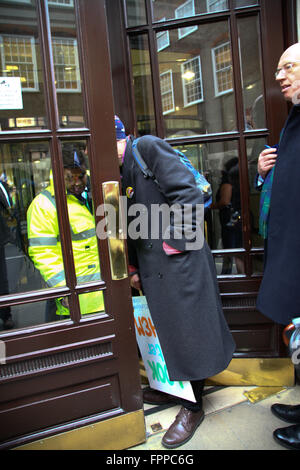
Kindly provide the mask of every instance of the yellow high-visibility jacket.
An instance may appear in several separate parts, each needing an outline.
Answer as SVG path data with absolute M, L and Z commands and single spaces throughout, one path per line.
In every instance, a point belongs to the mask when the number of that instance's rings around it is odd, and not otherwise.
M 51 183 L 47 188 L 35 197 L 28 209 L 27 216 L 29 251 L 29 255 L 49 287 L 65 286 L 65 275 L 62 254 L 53 184 Z M 67 194 L 67 205 L 70 224 L 75 270 L 78 284 L 101 279 L 94 217 L 85 204 L 73 195 Z M 81 314 L 87 314 L 104 310 L 103 292 L 97 291 L 79 295 Z M 56 299 L 57 315 L 70 315 L 69 310 L 61 304 L 61 299 Z

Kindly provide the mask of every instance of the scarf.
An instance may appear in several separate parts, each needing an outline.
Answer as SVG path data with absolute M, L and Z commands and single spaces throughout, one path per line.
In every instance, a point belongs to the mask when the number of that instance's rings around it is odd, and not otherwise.
M 261 191 L 260 204 L 259 228 L 259 233 L 265 240 L 268 235 L 268 222 L 270 210 L 271 194 L 275 165 L 269 172 L 266 177 Z

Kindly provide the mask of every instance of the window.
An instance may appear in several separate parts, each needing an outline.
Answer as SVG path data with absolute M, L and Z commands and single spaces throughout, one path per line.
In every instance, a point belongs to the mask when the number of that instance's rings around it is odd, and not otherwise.
M 31 4 L 31 0 L 6 0 L 6 3 L 12 3 L 16 4 L 21 3 Z
M 213 12 L 225 10 L 229 7 L 228 6 L 227 0 L 207 0 L 207 11 L 209 12 Z
M 158 32 L 156 36 L 157 42 L 157 51 L 159 52 L 164 49 L 167 48 L 170 44 L 169 31 L 160 31 L 162 32 Z M 166 18 L 162 18 L 161 21 L 165 21 Z
M 176 9 L 175 12 L 175 18 L 183 18 L 193 16 L 195 16 L 195 11 L 194 0 L 188 0 L 183 4 Z M 180 28 L 178 30 L 178 38 L 181 39 L 186 36 L 190 34 L 198 29 L 198 26 L 190 26 L 192 27 Z
M 183 87 L 184 101 L 184 107 L 203 101 L 203 96 L 202 77 L 200 55 L 194 58 L 185 62 L 181 66 L 181 71 Z
M 21 79 L 22 91 L 37 91 L 39 90 L 35 48 L 35 39 L 31 36 L 9 35 L 2 35 L 0 38 L 2 70 L 3 75 L 9 77 L 20 77 Z
M 54 5 L 58 6 L 62 6 L 73 7 L 73 0 L 48 0 L 48 2 L 49 6 Z
M 233 91 L 232 63 L 231 56 L 230 43 L 228 42 L 212 49 L 212 57 L 214 77 L 215 95 L 218 96 Z
M 81 90 L 79 66 L 78 58 L 77 43 L 76 39 L 70 38 L 52 38 L 53 52 L 53 56 L 56 84 L 56 90 L 59 92 L 80 92 Z
M 166 114 L 175 110 L 174 97 L 173 85 L 172 70 L 169 70 L 165 72 L 160 74 L 160 82 L 161 90 L 162 104 L 163 114 Z

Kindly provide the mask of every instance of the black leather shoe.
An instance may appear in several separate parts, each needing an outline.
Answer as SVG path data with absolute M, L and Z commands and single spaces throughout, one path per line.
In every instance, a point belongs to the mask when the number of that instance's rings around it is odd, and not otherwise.
M 300 426 L 298 423 L 297 425 L 293 425 L 285 428 L 280 428 L 275 430 L 273 434 L 275 440 L 280 444 L 286 448 L 294 450 L 300 450 Z
M 148 388 L 143 389 L 143 402 L 147 404 L 158 405 L 162 405 L 170 403 L 176 403 L 176 399 L 175 396 L 170 395 L 166 393 L 162 392 L 149 388 L 151 387 L 146 387 Z
M 271 405 L 271 410 L 276 417 L 280 418 L 280 419 L 289 423 L 300 424 L 300 405 L 296 405 L 292 406 L 293 405 L 276 404 Z
M 184 407 L 181 408 L 173 423 L 171 425 L 163 437 L 162 441 L 162 445 L 168 449 L 173 449 L 178 447 L 184 444 L 190 440 L 199 426 L 202 422 L 204 418 L 204 414 L 203 410 L 195 412 L 191 411 Z

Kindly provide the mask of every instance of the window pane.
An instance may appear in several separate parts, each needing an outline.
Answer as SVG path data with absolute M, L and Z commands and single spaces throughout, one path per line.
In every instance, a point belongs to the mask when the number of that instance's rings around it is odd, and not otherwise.
M 52 170 L 48 142 L 27 142 L 15 144 L 0 144 L 0 151 L 0 258 L 0 295 L 10 294 L 65 286 L 66 284 L 57 213 Z M 88 159 L 84 153 L 87 143 L 83 140 L 63 142 L 62 147 L 64 166 L 65 185 L 67 193 L 67 201 L 75 269 L 78 284 L 89 283 L 100 280 L 100 268 L 90 183 Z M 45 303 L 45 310 L 42 321 L 55 321 L 69 316 L 67 299 L 59 298 Z M 93 313 L 104 309 L 102 292 L 98 291 L 91 294 L 81 294 L 80 305 L 82 314 Z M 77 163 L 82 165 L 81 169 L 76 168 Z M 82 164 L 85 160 L 85 170 Z
M 235 4 L 236 8 L 245 7 L 256 5 L 260 4 L 259 3 L 259 0 L 235 0 Z
M 233 90 L 233 77 L 232 70 L 231 49 L 227 22 L 219 22 L 217 28 L 213 28 L 209 25 L 198 25 L 196 29 L 183 36 L 181 29 L 169 30 L 169 45 L 158 52 L 162 105 L 165 121 L 166 137 L 170 138 L 220 132 L 226 132 L 236 130 L 235 100 Z
M 23 143 L 0 144 L 0 162 L 1 160 L 0 179 L 0 217 L 1 233 L 0 237 L 1 275 L 1 295 L 44 289 L 65 285 L 65 275 L 61 252 L 55 200 L 49 147 L 47 142 L 27 142 Z M 44 312 L 43 321 L 45 321 L 46 313 Z
M 211 249 L 225 250 L 228 249 L 243 248 L 243 243 L 241 217 L 241 208 L 240 187 L 237 142 L 223 142 L 219 143 L 198 144 L 175 147 L 184 153 L 190 160 L 195 168 L 202 172 L 210 183 L 213 191 L 213 204 L 210 210 L 207 211 L 205 218 L 205 235 Z
M 259 275 L 263 274 L 264 270 L 264 255 L 262 254 L 255 254 L 250 256 L 250 258 L 252 266 L 252 274 L 255 275 Z
M 166 19 L 184 18 L 191 17 L 201 14 L 210 13 L 227 10 L 228 8 L 228 0 L 204 0 L 200 1 L 196 0 L 155 0 L 153 3 L 153 11 L 154 21 L 162 21 Z M 188 28 L 182 28 L 188 30 L 194 27 L 190 27 Z
M 126 0 L 127 22 L 129 27 L 131 26 L 135 26 L 143 24 L 146 24 L 145 0 Z
M 150 64 L 149 50 L 147 37 L 143 35 L 130 37 L 130 42 L 132 66 L 132 70 L 134 85 L 135 103 L 138 127 L 139 135 L 150 134 L 156 134 L 152 88 L 152 82 Z
M 255 189 L 255 185 L 257 170 L 257 165 L 258 157 L 261 151 L 265 148 L 266 140 L 265 138 L 259 138 L 255 139 L 248 139 L 247 142 L 248 168 L 249 180 L 250 190 L 249 188 L 250 199 L 251 221 L 251 233 L 252 243 L 253 247 L 263 247 L 264 245 L 263 238 L 259 234 L 259 218 L 260 196 L 260 191 Z
M 262 71 L 261 50 L 259 40 L 260 36 L 259 29 L 259 22 L 258 17 L 242 18 L 238 19 L 238 26 L 240 45 L 241 66 L 244 104 L 244 109 L 245 125 L 246 129 L 256 129 L 265 128 L 266 124 L 264 98 Z
M 0 334 L 6 332 L 11 329 L 25 328 L 55 321 L 68 320 L 70 317 L 60 316 L 60 317 L 55 314 L 56 308 L 55 300 L 47 300 L 31 303 L 24 303 L 19 305 L 8 307 L 4 307 L 0 308 L 0 318 L 2 322 L 0 320 Z
M 71 157 L 71 164 L 75 163 L 75 173 L 68 168 L 64 169 L 67 198 L 68 211 L 71 233 L 73 253 L 77 283 L 80 284 L 95 282 L 101 280 L 100 268 L 93 206 L 90 179 L 89 161 L 86 149 L 86 140 L 62 142 L 62 151 L 64 164 L 69 166 Z M 79 295 L 81 314 L 95 313 L 104 310 L 103 294 L 98 290 L 95 292 L 91 292 Z
M 81 76 L 79 64 L 78 47 L 74 4 L 69 0 L 58 0 L 54 2 L 48 1 L 50 21 L 52 37 L 52 45 L 53 59 L 58 105 L 60 126 L 72 128 L 83 127 L 85 124 L 81 81 Z
M 11 1 L 8 7 L 7 2 L 0 0 L 0 126 L 0 131 L 27 129 L 39 129 L 48 127 L 46 116 L 44 96 L 44 84 L 43 70 L 40 46 L 40 40 L 38 35 L 37 16 L 36 8 L 31 5 L 25 5 Z
M 214 255 L 214 259 L 216 268 L 217 276 L 236 275 L 241 275 L 245 274 L 244 261 L 244 255 L 239 253 L 233 256 L 231 255 L 225 256 L 227 255 Z

